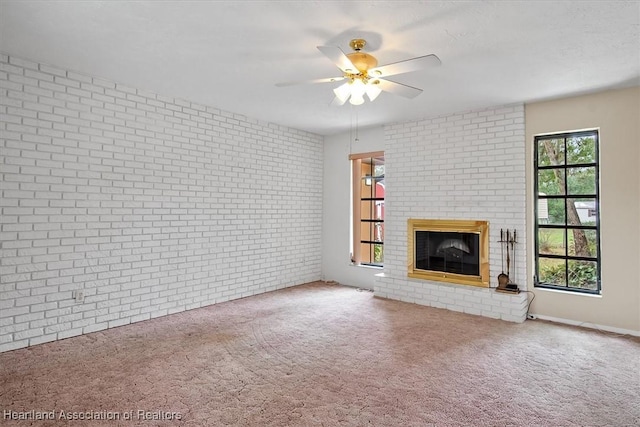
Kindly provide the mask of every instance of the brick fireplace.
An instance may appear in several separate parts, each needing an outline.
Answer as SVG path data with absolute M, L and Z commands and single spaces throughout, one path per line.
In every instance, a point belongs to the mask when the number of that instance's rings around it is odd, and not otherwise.
M 520 244 L 510 276 L 522 289 L 526 289 L 525 242 L 525 225 L 526 207 L 524 106 L 519 104 L 432 118 L 414 122 L 394 124 L 385 127 L 386 202 L 384 272 L 376 278 L 374 293 L 378 296 L 516 322 L 524 322 L 528 302 L 526 293 L 511 295 L 496 292 L 497 278 L 501 271 L 500 229 L 518 229 Z M 419 261 L 408 251 L 408 242 L 416 236 L 407 227 L 411 219 L 435 219 L 447 222 L 456 221 L 478 222 L 479 218 L 488 223 L 484 240 L 487 246 L 479 262 L 478 283 L 466 283 L 453 271 L 433 273 L 434 257 L 430 266 L 425 264 L 426 254 L 419 255 L 424 259 Z M 440 249 L 440 255 L 448 251 L 450 256 L 464 258 L 472 252 L 473 240 L 454 235 L 436 236 L 441 241 L 429 249 L 437 252 L 439 245 L 448 240 Z

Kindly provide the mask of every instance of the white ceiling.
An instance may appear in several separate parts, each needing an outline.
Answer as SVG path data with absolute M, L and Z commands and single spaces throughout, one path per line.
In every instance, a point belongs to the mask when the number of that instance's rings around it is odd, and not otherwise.
M 265 1 L 0 1 L 0 52 L 101 77 L 163 95 L 177 97 L 255 118 L 325 135 L 349 130 L 356 113 L 360 127 L 408 120 L 514 102 L 524 102 L 640 84 L 640 1 L 593 1 Z M 338 69 L 315 47 L 319 45 L 338 46 L 348 53 L 351 38 L 364 38 L 369 42 L 365 50 L 376 56 L 381 65 L 431 53 L 438 55 L 444 64 L 440 67 L 389 78 L 425 90 L 415 99 L 406 99 L 383 92 L 375 102 L 358 106 L 331 107 L 333 83 L 276 88 L 275 83 L 341 75 Z

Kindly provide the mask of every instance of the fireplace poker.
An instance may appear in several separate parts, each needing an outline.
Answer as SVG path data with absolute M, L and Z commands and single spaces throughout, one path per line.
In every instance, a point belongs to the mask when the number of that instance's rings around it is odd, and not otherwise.
M 506 231 L 506 243 L 505 241 L 507 252 L 506 262 L 507 264 L 507 274 L 506 272 L 508 282 L 510 282 L 509 275 L 510 277 L 510 257 L 509 252 L 510 252 L 509 248 L 510 234 L 510 232 L 508 228 Z
M 504 274 L 504 236 L 503 229 L 501 229 L 500 231 L 501 235 L 500 233 L 501 259 L 501 264 L 502 274 Z
M 500 232 L 501 260 L 502 271 L 500 275 L 499 273 L 498 280 L 498 287 L 501 288 L 505 287 L 505 286 L 509 281 L 508 274 L 507 276 L 504 272 L 504 247 L 505 243 L 504 236 L 504 232 L 501 228 Z
M 513 234 L 512 243 L 511 241 L 512 250 L 512 254 L 514 266 L 514 277 L 516 273 L 516 264 L 515 249 L 517 241 L 516 238 L 516 229 L 514 229 Z

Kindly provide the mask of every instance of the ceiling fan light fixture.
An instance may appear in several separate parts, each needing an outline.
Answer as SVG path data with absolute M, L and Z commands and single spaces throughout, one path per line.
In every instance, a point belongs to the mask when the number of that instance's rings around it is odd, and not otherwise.
M 336 97 L 343 103 L 345 103 L 349 98 L 351 94 L 351 91 L 350 82 L 348 82 L 343 84 L 337 88 L 333 89 L 333 91 Z
M 351 80 L 332 90 L 338 100 L 340 100 L 342 106 L 348 99 L 352 105 L 362 105 L 365 101 L 364 96 L 366 95 L 370 101 L 374 101 L 381 92 L 381 90 L 378 86 L 379 81 L 377 80 L 371 82 L 360 77 L 356 76 L 351 78 Z
M 352 94 L 349 102 L 353 105 L 358 106 L 358 105 L 362 105 L 364 102 L 364 98 L 362 94 Z
M 350 86 L 351 97 L 350 98 L 350 103 L 353 105 L 362 105 L 364 102 L 364 96 L 366 92 L 366 87 L 364 82 L 359 78 L 355 78 L 352 82 Z
M 373 83 L 370 83 L 366 85 L 366 93 L 370 101 L 373 102 L 378 96 L 381 92 L 382 91 L 377 85 Z
M 359 97 L 363 97 L 366 91 L 366 87 L 364 82 L 359 78 L 355 78 L 351 84 L 351 93 L 352 97 L 354 96 Z

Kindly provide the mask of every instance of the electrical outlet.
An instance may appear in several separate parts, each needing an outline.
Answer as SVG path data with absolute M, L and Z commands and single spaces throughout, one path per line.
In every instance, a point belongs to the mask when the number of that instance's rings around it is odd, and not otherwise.
M 77 290 L 75 291 L 74 291 L 72 296 L 75 301 L 78 302 L 83 302 L 85 297 L 84 292 L 83 290 Z

